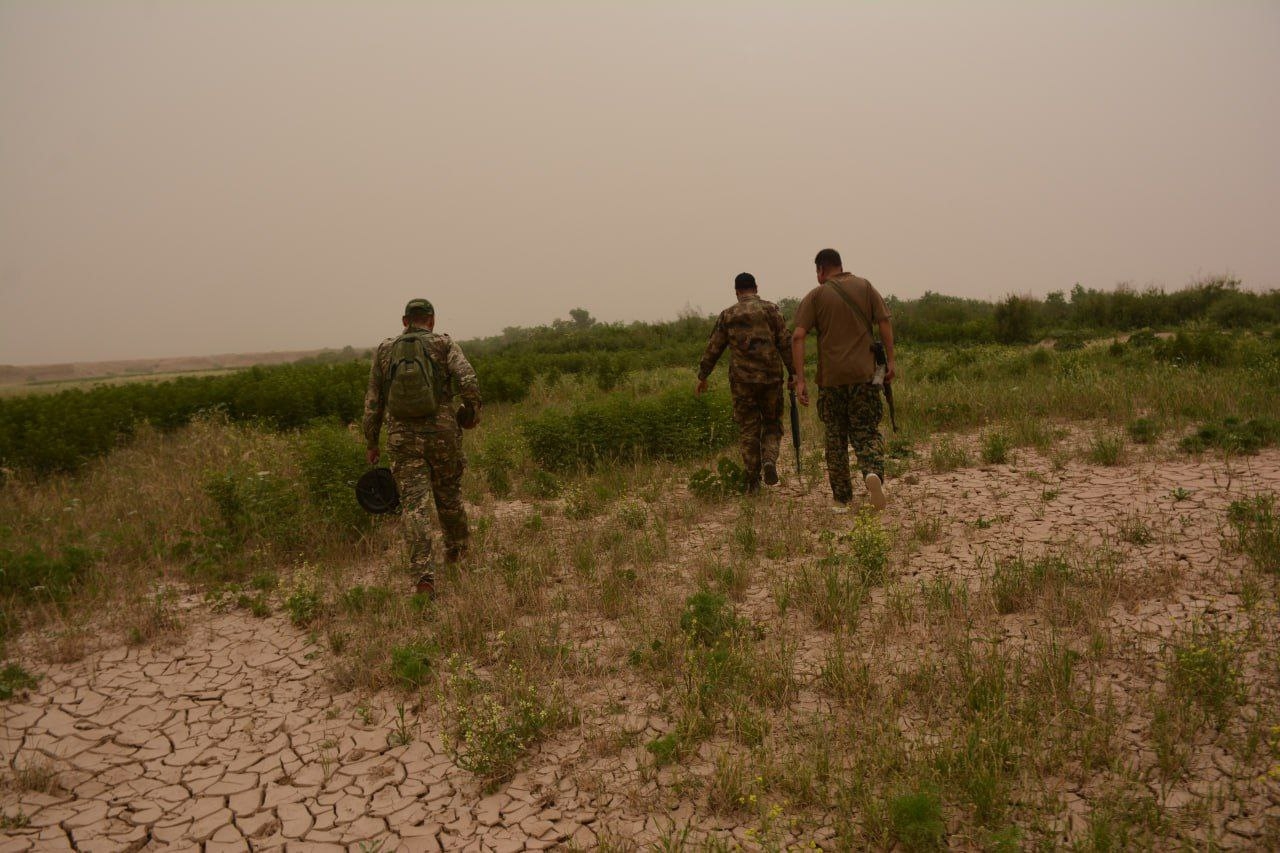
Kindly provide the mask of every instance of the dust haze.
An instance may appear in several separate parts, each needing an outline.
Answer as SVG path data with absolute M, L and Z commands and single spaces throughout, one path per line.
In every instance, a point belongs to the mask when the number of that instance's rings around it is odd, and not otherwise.
M 1230 272 L 1254 287 L 1280 287 L 1280 50 L 1280 8 L 1273 3 L 955 4 L 244 3 L 0 3 L 0 363 L 22 364 L 373 344 L 394 330 L 405 299 L 421 295 L 436 302 L 441 328 L 463 338 L 549 321 L 581 305 L 603 320 L 649 320 L 724 307 L 736 272 L 753 271 L 767 299 L 801 295 L 812 284 L 811 255 L 830 244 L 885 293 L 909 299 L 927 290 L 978 297 L 1127 282 L 1179 287 L 1202 275 Z

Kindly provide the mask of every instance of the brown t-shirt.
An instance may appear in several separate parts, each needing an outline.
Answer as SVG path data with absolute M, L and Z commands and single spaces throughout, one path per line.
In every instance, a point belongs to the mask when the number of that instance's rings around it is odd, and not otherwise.
M 818 331 L 818 355 L 817 384 L 821 387 L 868 383 L 873 379 L 875 368 L 874 358 L 870 349 L 872 341 L 866 321 L 855 313 L 829 284 L 821 284 L 809 292 L 801 302 L 794 319 L 795 326 Z M 868 280 L 842 272 L 828 280 L 844 291 L 874 325 L 890 316 L 882 298 Z

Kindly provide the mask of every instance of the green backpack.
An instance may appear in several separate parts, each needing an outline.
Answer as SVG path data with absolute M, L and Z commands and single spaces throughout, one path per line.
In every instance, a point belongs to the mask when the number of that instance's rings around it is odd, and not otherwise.
M 388 414 L 397 419 L 418 419 L 434 417 L 438 410 L 437 388 L 443 383 L 437 367 L 429 357 L 423 337 L 432 334 L 414 331 L 400 336 L 392 345 L 386 401 Z

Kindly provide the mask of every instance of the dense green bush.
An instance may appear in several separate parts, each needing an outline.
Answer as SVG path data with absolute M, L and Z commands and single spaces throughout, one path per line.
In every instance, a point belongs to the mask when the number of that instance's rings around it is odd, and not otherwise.
M 59 599 L 63 597 L 82 579 L 94 560 L 92 553 L 81 547 L 67 547 L 56 556 L 50 556 L 39 550 L 15 550 L 8 548 L 0 549 L 0 598 L 16 597 L 29 600 L 41 597 Z
M 1280 441 L 1280 422 L 1264 417 L 1241 421 L 1237 418 L 1227 417 L 1221 423 L 1205 423 L 1194 433 L 1182 439 L 1179 445 L 1184 452 L 1197 453 L 1212 449 L 1239 454 L 1253 454 Z
M 373 516 L 365 512 L 354 499 L 354 483 L 368 468 L 362 444 L 356 440 L 346 427 L 335 423 L 314 425 L 299 436 L 300 466 L 310 499 L 327 521 L 357 531 L 367 530 L 371 525 Z
M 615 394 L 597 402 L 580 405 L 568 412 L 552 410 L 525 422 L 522 428 L 532 459 L 542 467 L 554 470 L 569 470 L 579 467 L 590 468 L 601 462 L 627 462 L 649 459 L 677 460 L 703 455 L 726 445 L 736 437 L 728 394 L 716 393 L 695 397 L 683 390 L 674 390 L 654 397 L 638 399 L 628 394 Z
M 1262 382 L 1280 382 L 1280 348 L 1274 330 L 1269 340 L 1258 334 L 1226 334 L 1220 329 L 1262 331 L 1280 320 L 1280 291 L 1252 292 L 1240 289 L 1240 282 L 1220 277 L 1169 294 L 1156 288 L 1138 292 L 1122 287 L 1108 293 L 1076 287 L 1068 294 L 1056 291 L 1043 298 L 1011 297 L 1000 304 L 928 293 L 916 300 L 888 298 L 899 343 L 935 343 L 968 345 L 1033 340 L 1052 334 L 1064 349 L 1079 347 L 1088 337 L 1139 329 L 1128 345 L 1116 345 L 1116 356 L 1127 356 L 1139 350 L 1178 365 L 1226 365 L 1257 368 Z M 68 390 L 52 394 L 0 398 L 0 467 L 20 467 L 42 472 L 75 469 L 127 439 L 144 420 L 163 430 L 181 426 L 197 413 L 216 409 L 235 421 L 256 420 L 280 429 L 299 428 L 318 418 L 348 423 L 359 419 L 369 362 L 349 359 L 341 362 L 310 361 L 271 367 L 257 367 L 231 374 Z M 586 377 L 605 392 L 618 386 L 625 374 L 638 370 L 685 365 L 692 370 L 712 328 L 713 318 L 691 315 L 663 323 L 598 324 L 587 312 L 576 308 L 572 318 L 536 328 L 507 328 L 501 335 L 462 344 L 477 372 L 486 402 L 519 402 L 537 381 L 552 381 L 563 375 Z M 919 376 L 936 381 L 967 376 L 985 361 L 964 349 Z M 1047 365 L 1047 355 L 1004 362 L 1012 377 L 1040 369 Z M 1200 324 L 1166 340 L 1157 340 L 1151 329 Z M 931 426 L 946 427 L 953 414 L 932 412 Z M 505 485 L 497 473 L 492 484 L 501 493 Z M 782 299 L 789 312 L 795 300 Z
M 92 458 L 105 453 L 130 436 L 138 423 L 146 421 L 163 430 L 183 425 L 199 412 L 220 410 L 233 420 L 256 420 L 281 429 L 297 428 L 319 418 L 334 418 L 347 423 L 359 418 L 369 369 L 367 363 L 351 362 L 343 364 L 286 365 L 254 368 L 223 376 L 181 378 L 157 383 L 139 383 L 68 390 L 52 394 L 0 398 L 0 463 L 42 471 L 73 470 Z

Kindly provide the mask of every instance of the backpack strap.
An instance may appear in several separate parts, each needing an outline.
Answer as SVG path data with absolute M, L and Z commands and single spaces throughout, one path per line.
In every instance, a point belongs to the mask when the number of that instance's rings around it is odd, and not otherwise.
M 846 304 L 867 326 L 869 335 L 874 342 L 875 338 L 873 325 L 868 317 L 846 292 L 833 281 L 829 279 L 824 283 L 837 293 Z
M 425 360 L 424 369 L 429 368 L 437 375 L 442 374 L 442 369 L 431 356 L 431 352 L 424 335 L 435 335 L 429 330 L 419 330 L 406 331 L 394 340 L 392 347 L 393 355 L 396 346 L 403 340 L 407 338 L 414 338 L 420 343 Z M 384 394 L 394 378 L 399 362 L 393 358 L 389 367 L 389 371 L 384 380 Z

